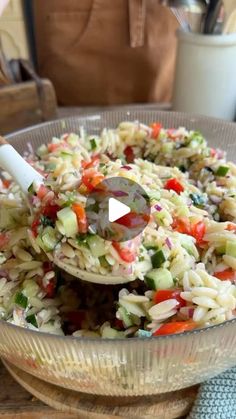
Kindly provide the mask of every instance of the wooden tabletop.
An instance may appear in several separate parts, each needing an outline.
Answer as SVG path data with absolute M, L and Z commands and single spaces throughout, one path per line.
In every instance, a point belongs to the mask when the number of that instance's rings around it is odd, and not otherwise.
M 38 400 L 25 390 L 17 383 L 13 379 L 0 361 L 0 418 L 3 419 L 73 419 L 77 418 L 77 415 L 71 414 L 65 414 L 65 413 L 56 411 Z

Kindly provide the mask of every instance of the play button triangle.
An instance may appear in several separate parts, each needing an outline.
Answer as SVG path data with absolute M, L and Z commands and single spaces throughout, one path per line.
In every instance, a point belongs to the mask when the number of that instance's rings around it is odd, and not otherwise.
M 108 207 L 108 214 L 109 222 L 114 222 L 125 215 L 131 212 L 130 207 L 126 205 L 118 200 L 114 198 L 109 198 Z

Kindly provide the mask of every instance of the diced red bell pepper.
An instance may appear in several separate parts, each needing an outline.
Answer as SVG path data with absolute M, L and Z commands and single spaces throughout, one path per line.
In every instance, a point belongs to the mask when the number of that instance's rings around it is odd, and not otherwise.
M 173 222 L 172 225 L 173 230 L 178 231 L 179 233 L 191 235 L 191 225 L 189 219 L 186 217 L 176 217 Z
M 173 223 L 172 224 L 172 228 L 180 233 L 190 235 L 195 238 L 198 245 L 204 244 L 203 238 L 206 232 L 206 227 L 204 222 L 202 221 L 196 222 L 198 223 L 191 224 L 187 217 L 178 217 L 180 218 L 175 218 Z
M 181 298 L 180 293 L 183 291 L 180 289 L 169 289 L 167 290 L 158 290 L 154 295 L 153 299 L 155 303 L 156 304 L 157 304 L 166 300 L 172 299 L 176 299 L 178 302 L 178 306 L 176 306 L 176 308 L 180 308 L 186 306 L 186 301 Z
M 203 221 L 199 221 L 191 226 L 191 235 L 195 238 L 198 245 L 202 244 L 203 242 L 203 238 L 206 232 L 206 227 L 204 222 Z
M 42 208 L 42 215 L 43 215 L 49 218 L 54 221 L 55 221 L 57 217 L 57 213 L 61 208 L 56 204 L 48 204 L 46 207 Z
M 46 293 L 46 296 L 49 298 L 53 298 L 55 294 L 56 282 L 55 278 L 52 278 L 48 284 L 47 283 L 46 287 L 43 287 Z
M 53 152 L 57 150 L 61 144 L 59 143 L 50 143 L 46 146 L 48 147 L 48 151 L 53 153 Z
M 236 232 L 236 224 L 235 224 L 230 223 L 230 225 L 229 223 L 227 227 L 226 230 Z
M 133 148 L 131 146 L 127 146 L 124 151 L 124 153 L 126 160 L 127 163 L 133 163 L 134 161 L 135 156 L 134 153 Z
M 176 178 L 172 178 L 167 180 L 164 186 L 164 189 L 168 190 L 172 190 L 179 194 L 184 191 L 184 188 L 180 182 Z
M 49 191 L 49 190 L 45 185 L 41 184 L 37 192 L 37 197 L 41 200 L 46 196 Z
M 163 324 L 157 331 L 153 333 L 153 336 L 157 336 L 164 335 L 181 333 L 192 330 L 195 328 L 196 328 L 196 323 L 195 323 L 191 321 L 182 321 L 180 322 L 172 322 Z
M 217 272 L 214 273 L 213 276 L 223 281 L 226 280 L 234 281 L 236 278 L 236 271 L 233 271 L 235 270 L 229 268 L 223 271 Z
M 35 218 L 31 226 L 32 234 L 33 232 L 34 237 L 37 237 L 38 233 L 38 228 L 40 224 L 40 218 L 38 217 L 36 218 Z
M 94 190 L 99 183 L 101 183 L 104 178 L 104 175 L 98 172 L 93 168 L 91 168 L 85 170 L 82 177 L 82 182 L 87 188 L 90 191 Z
M 217 150 L 213 148 L 211 148 L 210 151 L 210 155 L 211 157 L 215 157 L 217 153 Z
M 85 210 L 82 205 L 78 204 L 73 204 L 72 206 L 72 210 L 74 211 L 77 217 L 78 228 L 80 233 L 86 233 L 88 228 L 88 226 L 86 214 Z
M 8 233 L 0 233 L 0 250 L 4 249 L 4 248 L 8 243 L 10 238 Z
M 53 278 L 49 280 L 48 284 L 45 286 L 43 283 L 42 278 L 38 278 L 37 281 L 38 284 L 42 290 L 43 291 L 46 293 L 46 297 L 51 298 L 53 298 L 55 294 L 56 288 L 56 279 L 54 276 Z M 48 272 L 45 269 L 44 268 L 44 273 Z M 48 271 L 51 270 L 50 268 Z
M 118 242 L 112 242 L 112 244 L 115 249 L 119 255 L 121 259 L 125 262 L 129 263 L 133 262 L 136 258 L 136 256 L 134 252 L 127 248 L 122 248 Z
M 152 130 L 151 138 L 158 139 L 160 132 L 162 128 L 162 124 L 158 122 L 154 122 L 156 123 L 153 123 L 149 126 L 153 129 Z
M 93 156 L 91 160 L 89 162 L 85 161 L 82 161 L 81 164 L 84 170 L 85 169 L 93 168 L 97 167 L 100 161 L 100 156 L 98 155 L 94 156 Z
M 7 189 L 8 189 L 11 183 L 11 181 L 6 179 L 3 179 L 2 182 L 3 186 Z

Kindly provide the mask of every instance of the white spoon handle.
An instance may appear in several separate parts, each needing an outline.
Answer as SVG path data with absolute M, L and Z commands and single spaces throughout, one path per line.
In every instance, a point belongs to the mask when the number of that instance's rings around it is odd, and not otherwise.
M 43 184 L 44 179 L 42 175 L 41 175 L 28 163 L 24 159 L 15 149 L 2 138 L 0 136 L 0 166 L 11 175 L 19 186 L 20 186 L 24 193 L 27 193 L 30 185 L 35 181 Z

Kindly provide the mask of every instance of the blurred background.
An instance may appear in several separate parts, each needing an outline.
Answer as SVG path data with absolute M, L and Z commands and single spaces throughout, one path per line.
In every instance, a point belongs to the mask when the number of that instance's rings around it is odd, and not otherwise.
M 234 121 L 236 110 L 236 78 L 234 77 L 236 64 L 236 0 L 50 0 L 0 0 L 0 127 L 3 134 L 16 129 L 54 118 L 59 111 L 59 116 L 79 112 L 85 108 L 90 110 L 102 107 L 122 105 L 156 106 L 157 109 L 171 109 L 204 114 Z

